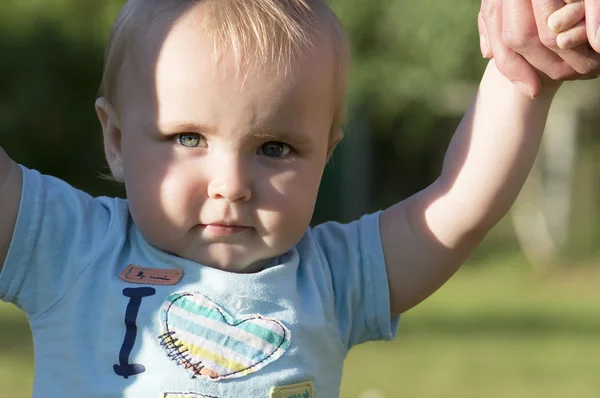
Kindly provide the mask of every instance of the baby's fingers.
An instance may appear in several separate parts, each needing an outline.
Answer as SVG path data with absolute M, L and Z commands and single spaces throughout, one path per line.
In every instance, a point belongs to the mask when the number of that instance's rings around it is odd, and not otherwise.
M 548 21 L 548 25 L 550 29 L 557 33 L 562 32 L 573 27 L 585 19 L 585 7 L 583 1 L 577 1 L 566 5 L 549 16 Z
M 587 36 L 586 31 L 585 21 L 581 21 L 572 28 L 562 32 L 557 37 L 557 44 L 559 48 L 564 49 L 571 49 L 579 46 L 586 43 L 588 40 Z

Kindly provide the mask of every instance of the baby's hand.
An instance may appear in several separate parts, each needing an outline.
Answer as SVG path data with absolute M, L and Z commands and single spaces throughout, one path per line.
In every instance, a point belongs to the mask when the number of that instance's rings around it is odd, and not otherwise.
M 562 49 L 571 49 L 586 43 L 588 40 L 586 33 L 585 18 L 585 8 L 583 0 L 565 0 L 565 6 L 551 14 L 548 20 L 548 25 L 550 29 L 559 34 L 556 39 L 558 47 Z

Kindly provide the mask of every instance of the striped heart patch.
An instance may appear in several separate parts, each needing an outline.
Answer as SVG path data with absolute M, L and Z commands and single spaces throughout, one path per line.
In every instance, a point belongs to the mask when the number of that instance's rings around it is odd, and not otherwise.
M 234 318 L 207 297 L 198 293 L 174 293 L 168 297 L 161 310 L 164 333 L 160 336 L 161 344 L 166 350 L 169 357 L 190 371 L 192 376 L 214 381 L 242 377 L 255 372 L 281 357 L 291 343 L 291 333 L 280 321 L 258 315 L 249 315 L 239 318 Z

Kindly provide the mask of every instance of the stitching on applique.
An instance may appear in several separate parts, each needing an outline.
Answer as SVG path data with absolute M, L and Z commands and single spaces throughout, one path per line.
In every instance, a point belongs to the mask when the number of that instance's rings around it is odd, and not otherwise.
M 201 362 L 193 363 L 186 349 L 179 350 L 184 344 L 177 345 L 178 340 L 175 336 L 175 332 L 169 330 L 169 323 L 168 319 L 170 310 L 177 300 L 189 296 L 194 297 L 193 293 L 182 293 L 170 303 L 165 315 L 165 324 L 167 332 L 158 337 L 161 341 L 161 345 L 167 348 L 169 358 L 188 369 L 193 371 L 192 380 L 201 375 L 201 371 L 205 366 Z M 211 379 L 222 378 L 227 378 L 237 374 L 245 372 L 258 366 L 272 357 L 282 346 L 285 342 L 290 340 L 285 326 L 279 321 L 275 319 L 269 318 L 269 320 L 274 322 L 282 329 L 283 338 L 275 350 L 257 363 L 244 369 L 215 377 L 208 375 Z M 257 319 L 266 319 L 259 314 L 255 314 L 244 318 L 245 319 L 229 326 L 236 326 L 247 321 Z M 219 307 L 213 305 L 212 308 L 218 312 L 224 319 L 228 319 Z M 211 304 L 214 302 L 202 294 Z
M 184 366 L 185 368 L 193 371 L 192 379 L 199 375 L 200 375 L 203 368 L 202 361 L 195 363 L 193 363 L 190 356 L 185 348 L 180 350 L 183 344 L 177 344 L 179 340 L 175 336 L 174 338 L 175 332 L 167 332 L 160 336 L 161 342 L 160 344 L 167 349 L 167 354 L 168 358 Z
M 202 361 L 195 363 L 192 362 L 191 357 L 187 352 L 187 348 L 181 349 L 183 345 L 181 342 L 178 346 L 178 340 L 175 336 L 175 332 L 169 330 L 169 324 L 168 319 L 169 315 L 169 311 L 176 301 L 183 297 L 192 295 L 190 294 L 186 294 L 180 296 L 169 305 L 165 315 L 165 323 L 167 331 L 158 338 L 161 340 L 161 345 L 167 349 L 168 357 L 174 361 L 184 366 L 185 368 L 193 371 L 192 378 L 193 379 L 200 375 L 203 368 Z

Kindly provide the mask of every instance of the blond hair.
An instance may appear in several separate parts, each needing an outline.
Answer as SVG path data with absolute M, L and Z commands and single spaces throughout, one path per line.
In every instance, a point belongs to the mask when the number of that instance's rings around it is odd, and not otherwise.
M 313 47 L 319 38 L 324 38 L 330 42 L 334 57 L 335 67 L 334 73 L 335 107 L 330 134 L 335 134 L 344 121 L 346 104 L 345 99 L 346 82 L 348 71 L 348 43 L 342 27 L 335 15 L 322 0 L 129 0 L 120 11 L 109 36 L 105 57 L 105 67 L 102 81 L 101 94 L 112 102 L 118 108 L 118 88 L 129 54 L 142 37 L 165 16 L 171 21 L 195 6 L 202 4 L 206 23 L 205 29 L 213 37 L 215 51 L 229 51 L 233 56 L 239 71 L 270 63 L 275 63 L 287 70 L 292 58 Z

